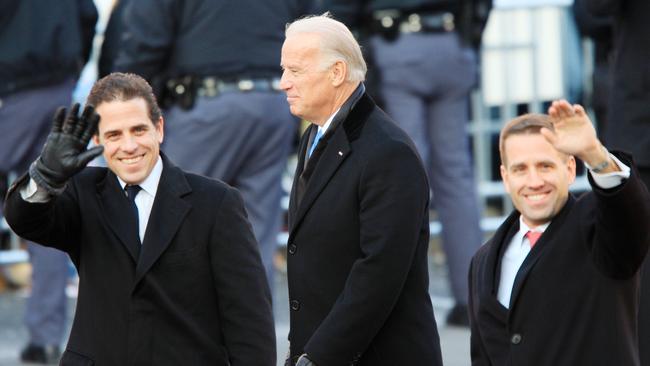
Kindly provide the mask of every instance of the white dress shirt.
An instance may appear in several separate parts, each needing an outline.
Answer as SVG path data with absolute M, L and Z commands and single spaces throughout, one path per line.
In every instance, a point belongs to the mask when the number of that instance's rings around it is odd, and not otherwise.
M 497 297 L 498 300 L 504 307 L 509 308 L 510 299 L 515 279 L 521 265 L 531 250 L 529 241 L 525 235 L 529 230 L 543 233 L 550 224 L 550 221 L 531 230 L 523 221 L 520 215 L 519 222 L 519 231 L 514 235 L 505 251 L 501 260 L 501 267 Z M 624 164 L 611 153 L 610 156 L 622 171 L 600 174 L 589 171 L 596 185 L 601 188 L 606 189 L 613 188 L 619 185 L 630 176 L 630 168 Z M 590 169 L 588 165 L 585 166 Z

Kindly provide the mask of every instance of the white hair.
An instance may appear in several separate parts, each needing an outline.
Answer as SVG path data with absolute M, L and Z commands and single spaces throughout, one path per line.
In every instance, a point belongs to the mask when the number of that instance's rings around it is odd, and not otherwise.
M 329 67 L 337 61 L 342 61 L 346 63 L 348 67 L 347 81 L 364 81 L 367 70 L 367 67 L 362 54 L 360 46 L 348 28 L 342 23 L 332 18 L 331 13 L 327 12 L 321 15 L 314 15 L 305 17 L 288 24 L 285 33 L 287 38 L 293 35 L 300 34 L 315 34 L 320 36 L 320 48 L 322 59 L 321 67 L 325 68 Z

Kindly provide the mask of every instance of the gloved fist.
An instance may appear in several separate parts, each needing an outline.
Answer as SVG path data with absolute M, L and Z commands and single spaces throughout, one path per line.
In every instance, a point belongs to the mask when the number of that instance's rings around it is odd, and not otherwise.
M 100 117 L 94 110 L 93 106 L 86 106 L 81 116 L 78 115 L 80 105 L 76 102 L 67 114 L 64 107 L 59 108 L 54 115 L 53 126 L 44 146 L 40 157 L 31 164 L 29 171 L 30 177 L 41 187 L 53 195 L 58 195 L 63 192 L 69 179 L 84 168 L 88 163 L 103 152 L 103 146 L 97 146 L 87 150 L 87 146 L 97 127 Z

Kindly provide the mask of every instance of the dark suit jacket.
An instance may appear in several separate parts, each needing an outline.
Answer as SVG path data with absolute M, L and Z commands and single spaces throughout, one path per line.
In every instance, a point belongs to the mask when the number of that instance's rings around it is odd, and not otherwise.
M 615 56 L 612 68 L 612 84 L 608 114 L 609 125 L 605 132 L 608 146 L 615 148 L 624 149 L 632 153 L 639 166 L 646 169 L 650 169 L 650 110 L 648 103 L 650 96 L 650 24 L 648 20 L 650 13 L 650 0 L 586 0 L 586 6 L 593 14 L 603 16 L 611 16 L 615 17 L 614 32 L 614 50 Z
M 639 279 L 638 270 L 648 249 L 650 212 L 650 196 L 633 169 L 630 179 L 618 187 L 606 191 L 592 184 L 593 190 L 576 199 L 572 196 L 548 227 L 523 263 L 515 279 L 509 311 L 499 303 L 496 297 L 500 272 L 500 261 L 506 246 L 519 227 L 519 212 L 513 212 L 490 240 L 474 256 L 469 274 L 470 288 L 471 348 L 473 365 L 479 366 L 584 366 L 638 365 L 637 328 L 636 317 L 638 309 Z M 618 155 L 623 162 L 632 165 L 629 157 Z
M 439 338 L 428 291 L 427 252 L 429 235 L 428 220 L 429 187 L 421 162 L 411 141 L 365 93 L 358 98 L 351 97 L 342 108 L 306 165 L 304 156 L 315 125 L 307 130 L 300 143 L 298 164 L 289 208 L 288 277 L 290 304 L 290 349 L 293 356 L 306 352 L 318 366 L 363 365 L 441 365 Z
M 61 365 L 249 365 L 275 366 L 275 339 L 269 290 L 255 240 L 238 192 L 223 183 L 181 171 L 163 157 L 163 169 L 141 250 L 134 223 L 127 219 L 130 207 L 115 175 L 105 168 L 87 168 L 72 179 L 64 193 L 46 203 L 29 203 L 21 199 L 18 188 L 28 179 L 27 174 L 10 189 L 4 213 L 12 228 L 23 237 L 67 252 L 78 270 L 80 280 L 77 307 L 71 335 Z

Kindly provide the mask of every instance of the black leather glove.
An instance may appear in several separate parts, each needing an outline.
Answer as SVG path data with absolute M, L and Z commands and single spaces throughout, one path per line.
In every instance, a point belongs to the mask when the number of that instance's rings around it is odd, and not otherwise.
M 316 364 L 312 361 L 310 360 L 306 354 L 302 354 L 299 358 L 297 362 L 296 361 L 296 366 L 316 366 Z
M 80 105 L 75 103 L 66 116 L 66 110 L 63 106 L 57 110 L 53 119 L 53 126 L 44 146 L 40 157 L 31 164 L 29 171 L 30 177 L 41 187 L 54 196 L 63 192 L 69 179 L 84 168 L 89 162 L 103 152 L 103 146 L 97 146 L 88 150 L 87 146 L 96 129 L 100 118 L 92 106 L 86 106 L 81 116 L 78 115 Z

